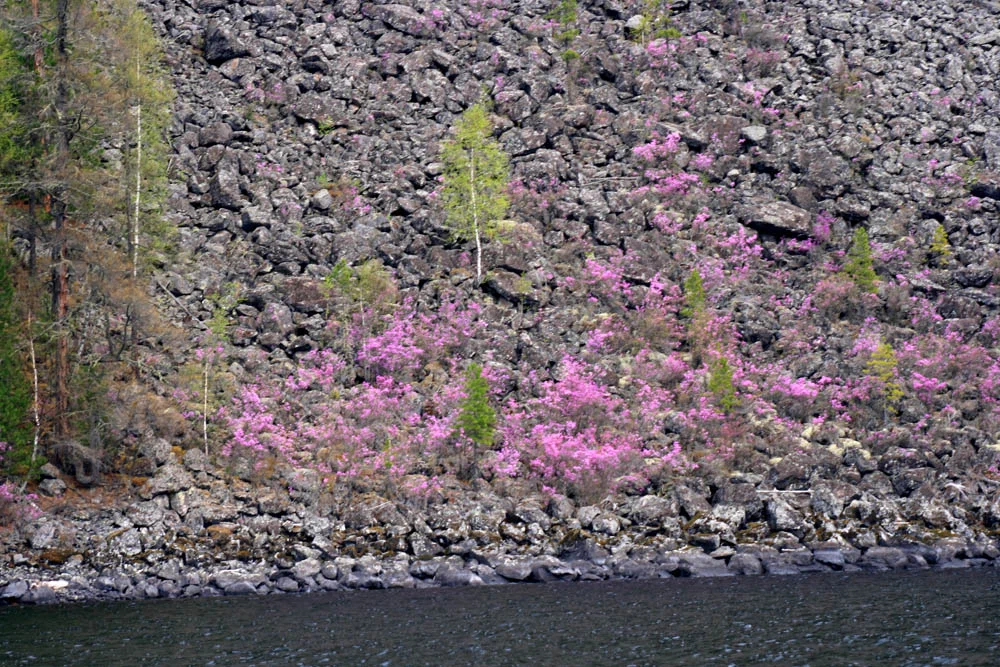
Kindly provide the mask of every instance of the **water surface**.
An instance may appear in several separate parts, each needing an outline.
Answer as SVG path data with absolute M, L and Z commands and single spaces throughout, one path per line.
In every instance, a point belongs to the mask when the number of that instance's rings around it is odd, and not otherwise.
M 474 588 L 344 592 L 324 594 L 107 603 L 0 609 L 0 665 L 416 665 L 471 664 L 650 665 L 673 664 L 722 665 L 995 665 L 1000 664 L 1000 570 L 964 571 L 645 581 L 506 586 Z

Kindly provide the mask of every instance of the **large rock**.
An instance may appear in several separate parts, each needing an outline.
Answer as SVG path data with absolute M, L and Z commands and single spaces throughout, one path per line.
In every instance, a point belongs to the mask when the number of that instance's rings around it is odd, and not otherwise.
M 506 557 L 498 561 L 494 566 L 495 572 L 506 579 L 513 581 L 525 581 L 532 575 L 532 558 Z
M 678 553 L 678 567 L 674 572 L 675 576 L 688 577 L 720 577 L 733 576 L 735 572 L 727 568 L 725 561 L 713 558 L 701 551 L 692 551 Z
M 204 39 L 204 57 L 210 64 L 218 65 L 228 60 L 252 54 L 250 48 L 240 39 L 231 27 L 215 23 L 209 23 L 206 29 Z
M 434 32 L 435 23 L 430 17 L 426 17 L 410 7 L 402 4 L 392 4 L 382 5 L 366 4 L 362 9 L 363 13 L 380 20 L 395 30 L 417 37 L 422 37 Z
M 807 211 L 789 203 L 780 201 L 745 207 L 736 212 L 742 223 L 760 232 L 783 237 L 808 238 L 811 232 L 812 215 Z
M 139 490 L 139 496 L 147 500 L 157 495 L 187 490 L 193 486 L 193 480 L 188 472 L 181 466 L 177 464 L 168 464 L 161 467 L 153 478 L 149 479 Z
M 807 528 L 802 515 L 798 510 L 793 508 L 783 498 L 773 496 L 767 500 L 765 509 L 768 525 L 772 531 L 782 531 L 800 535 Z
M 672 499 L 651 495 L 645 495 L 634 501 L 629 509 L 628 516 L 635 524 L 656 527 L 663 525 L 667 519 L 677 517 L 679 509 L 676 499 Z

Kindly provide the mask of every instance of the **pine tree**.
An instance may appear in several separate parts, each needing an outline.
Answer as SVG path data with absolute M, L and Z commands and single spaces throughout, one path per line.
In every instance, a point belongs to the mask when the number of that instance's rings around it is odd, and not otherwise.
M 444 145 L 441 153 L 444 164 L 442 198 L 452 232 L 459 240 L 475 239 L 477 255 L 477 283 L 482 283 L 482 243 L 484 238 L 490 240 L 498 237 L 509 203 L 506 191 L 509 176 L 507 156 L 492 137 L 492 128 L 484 103 L 479 103 L 467 110 L 456 123 L 453 139 Z
M 877 293 L 877 274 L 874 272 L 869 237 L 865 228 L 859 227 L 854 234 L 852 245 L 847 255 L 847 260 L 841 271 L 846 275 L 864 292 Z
M 465 387 L 466 397 L 462 403 L 458 422 L 463 434 L 473 443 L 473 450 L 468 472 L 470 476 L 474 473 L 478 460 L 480 448 L 487 448 L 493 445 L 496 422 L 496 414 L 489 402 L 489 386 L 486 379 L 482 377 L 482 368 L 479 364 L 471 363 L 465 372 Z

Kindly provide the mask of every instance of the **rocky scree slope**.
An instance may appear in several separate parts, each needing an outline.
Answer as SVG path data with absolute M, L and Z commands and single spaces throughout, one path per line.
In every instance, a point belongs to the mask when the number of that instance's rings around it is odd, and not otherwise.
M 559 522 L 585 541 L 609 535 L 626 555 L 642 536 L 694 545 L 726 562 L 748 544 L 781 548 L 828 542 L 846 550 L 951 539 L 977 545 L 999 525 L 995 432 L 997 295 L 1000 37 L 996 2 L 820 2 L 678 2 L 668 16 L 677 34 L 659 40 L 638 33 L 639 2 L 580 2 L 572 39 L 548 17 L 550 3 L 484 1 L 456 7 L 425 3 L 298 2 L 279 5 L 207 2 L 144 4 L 163 34 L 178 94 L 170 217 L 180 231 L 180 253 L 158 277 L 167 310 L 188 327 L 210 319 L 222 293 L 238 293 L 224 364 L 232 383 L 282 382 L 311 351 L 334 347 L 348 362 L 335 381 L 347 389 L 389 367 L 359 361 L 360 341 L 344 339 L 360 307 L 323 281 L 338 269 L 378 258 L 392 274 L 403 307 L 382 313 L 437 313 L 444 303 L 473 314 L 476 334 L 443 344 L 448 355 L 424 356 L 401 376 L 427 406 L 449 381 L 446 359 L 479 359 L 495 371 L 497 399 L 528 402 L 567 375 L 567 356 L 611 397 L 638 412 L 658 397 L 641 435 L 658 456 L 679 442 L 678 473 L 624 478 L 607 487 L 637 494 L 599 508 L 619 524 L 596 526 L 583 489 L 559 485 L 552 502 L 496 474 L 496 493 L 520 498 L 490 530 L 441 526 L 428 533 L 405 521 L 392 547 L 375 519 L 353 528 L 363 552 L 419 559 L 416 534 L 470 563 L 499 533 L 503 551 L 558 556 Z M 274 536 L 255 530 L 252 493 L 223 515 L 183 507 L 182 491 L 227 508 L 238 484 L 205 476 L 154 491 L 126 511 L 104 510 L 131 542 L 118 558 L 161 558 L 180 534 L 206 548 L 220 531 L 240 545 L 262 541 L 260 558 L 286 553 L 282 539 L 324 548 L 330 536 L 295 529 L 311 512 L 340 522 L 357 500 L 328 493 L 303 458 L 286 475 L 297 503 L 279 512 Z M 488 279 L 477 289 L 466 245 L 452 241 L 436 198 L 440 148 L 456 118 L 485 94 L 492 102 L 496 135 L 512 162 L 510 241 L 487 246 Z M 841 272 L 858 228 L 867 229 L 878 281 L 869 294 Z M 479 493 L 445 480 L 387 505 L 449 507 Z M 674 519 L 650 531 L 623 509 L 659 493 Z M 683 315 L 683 284 L 695 269 L 703 279 L 707 302 L 701 318 Z M 708 380 L 723 357 L 732 372 L 736 408 L 723 410 Z M 35 546 L 84 547 L 83 534 L 61 529 Z M 163 362 L 165 372 L 192 359 L 195 336 Z M 152 482 L 178 474 L 179 465 L 153 456 Z M 516 503 L 528 502 L 548 518 L 518 519 Z M 881 342 L 894 348 L 883 366 L 871 363 Z M 146 508 L 159 514 L 155 522 L 130 518 Z M 518 473 L 557 484 L 526 464 Z M 991 558 L 995 551 L 982 546 L 969 556 Z

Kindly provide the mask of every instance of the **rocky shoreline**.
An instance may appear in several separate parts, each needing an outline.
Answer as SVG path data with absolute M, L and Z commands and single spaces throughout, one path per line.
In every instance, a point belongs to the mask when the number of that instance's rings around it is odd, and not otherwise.
M 893 570 L 933 569 L 938 570 L 1000 567 L 997 541 L 968 541 L 957 539 L 930 545 L 910 544 L 893 547 L 876 546 L 863 550 L 824 545 L 781 551 L 748 546 L 723 551 L 731 556 L 694 548 L 682 551 L 653 552 L 649 560 L 614 554 L 586 559 L 565 560 L 551 556 L 524 556 L 483 553 L 414 559 L 404 554 L 389 559 L 316 556 L 307 557 L 288 568 L 275 564 L 228 561 L 215 568 L 187 567 L 174 558 L 158 566 L 134 566 L 99 570 L 73 563 L 57 573 L 19 566 L 4 575 L 8 582 L 0 590 L 0 603 L 28 603 L 37 604 L 166 598 L 214 597 L 224 595 L 256 595 L 368 589 L 414 588 L 610 580 L 699 577 L 725 577 L 743 575 L 789 575 L 826 572 L 883 572 Z
M 947 504 L 931 493 L 932 481 L 907 499 L 864 489 L 883 476 L 889 488 L 920 468 L 888 468 L 891 456 L 883 455 L 859 486 L 835 478 L 856 471 L 856 460 L 830 471 L 818 465 L 830 452 L 820 446 L 775 466 L 768 476 L 734 473 L 682 479 L 661 495 L 611 496 L 591 505 L 518 487 L 450 481 L 433 495 L 416 498 L 400 492 L 392 501 L 369 490 L 336 496 L 305 471 L 284 471 L 285 485 L 261 487 L 213 466 L 198 449 L 184 452 L 158 440 L 144 450 L 150 474 L 131 497 L 122 496 L 119 503 L 70 504 L 2 537 L 0 553 L 0 602 L 45 603 L 516 583 L 601 580 L 998 567 L 1000 548 L 996 529 L 1000 515 L 996 494 L 958 497 Z
M 752 575 L 788 575 L 825 572 L 883 572 L 893 570 L 934 569 L 938 570 L 1000 567 L 997 542 L 966 542 L 962 540 L 943 540 L 940 544 L 869 548 L 864 551 L 819 545 L 795 550 L 775 551 L 751 547 L 737 549 L 729 558 L 695 549 L 655 553 L 651 561 L 629 557 L 597 557 L 593 560 L 564 560 L 550 556 L 518 556 L 476 554 L 466 558 L 453 556 L 414 560 L 405 556 L 382 560 L 372 557 L 308 557 L 288 568 L 266 563 L 248 564 L 237 561 L 224 562 L 218 569 L 188 568 L 175 559 L 158 566 L 94 569 L 79 565 L 67 567 L 56 575 L 32 568 L 14 568 L 0 594 L 2 602 L 35 604 L 167 598 L 213 597 L 224 595 L 256 595 L 368 589 L 418 588 L 555 582 Z

